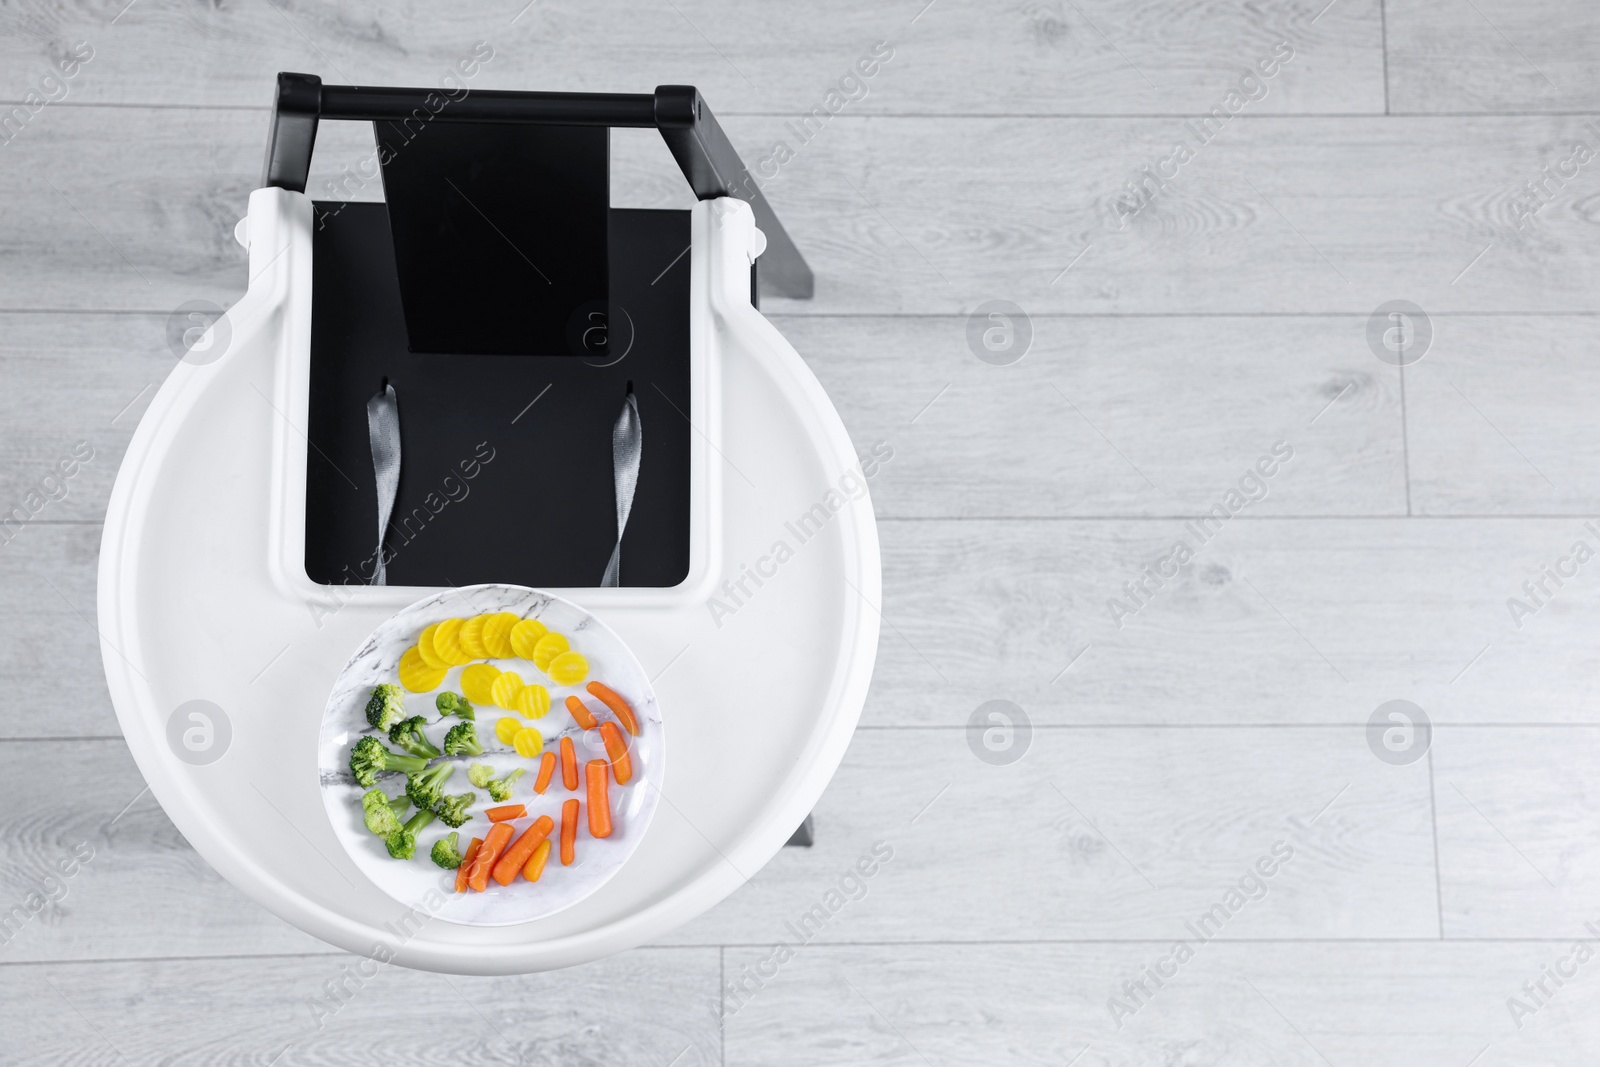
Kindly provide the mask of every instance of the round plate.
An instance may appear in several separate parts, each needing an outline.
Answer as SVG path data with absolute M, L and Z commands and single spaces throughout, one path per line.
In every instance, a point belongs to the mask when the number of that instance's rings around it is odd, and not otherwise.
M 502 926 L 532 921 L 565 909 L 593 893 L 617 872 L 642 839 L 656 808 L 664 771 L 664 739 L 659 707 L 645 671 L 621 639 L 595 617 L 564 598 L 521 586 L 477 585 L 432 594 L 395 613 L 371 634 L 343 668 L 327 701 L 317 754 L 323 799 L 337 837 L 356 864 L 385 894 L 413 908 L 432 891 L 443 892 L 444 906 L 428 909 L 434 917 L 465 925 Z M 380 736 L 390 751 L 400 751 L 365 722 L 365 706 L 374 685 L 398 681 L 398 662 L 426 626 L 451 618 L 499 612 L 540 620 L 550 631 L 562 633 L 589 662 L 589 674 L 578 686 L 558 686 L 531 662 L 515 658 L 486 661 L 550 689 L 551 708 L 543 718 L 528 720 L 517 713 L 474 702 L 478 738 L 485 750 L 481 757 L 449 757 L 459 768 L 446 784 L 447 794 L 472 790 L 479 798 L 470 820 L 458 829 L 460 851 L 491 827 L 482 810 L 497 803 L 467 781 L 468 764 L 490 763 L 499 778 L 518 766 L 526 768 L 506 803 L 524 803 L 528 815 L 512 822 L 517 836 L 541 815 L 549 815 L 557 827 L 551 837 L 553 851 L 537 884 L 519 877 L 506 887 L 491 879 L 485 892 L 454 893 L 455 872 L 440 869 L 428 857 L 434 842 L 452 831 L 437 820 L 419 834 L 414 860 L 391 859 L 382 840 L 365 830 L 360 799 L 364 791 L 348 769 L 351 749 L 362 736 Z M 591 838 L 583 764 L 606 757 L 599 730 L 582 731 L 566 708 L 566 696 L 578 694 L 600 722 L 616 717 L 583 688 L 590 681 L 601 681 L 626 699 L 635 711 L 641 734 L 628 738 L 634 775 L 626 786 L 610 785 L 613 831 L 606 839 Z M 559 737 L 571 736 L 579 762 L 579 790 L 565 790 L 559 764 L 544 795 L 532 792 L 540 758 L 522 758 L 495 736 L 495 722 L 508 716 L 542 732 L 547 751 L 558 751 Z M 423 695 L 404 691 L 407 715 L 425 715 L 427 738 L 439 747 L 456 717 L 440 718 L 434 697 L 447 689 L 459 693 L 462 667 L 452 666 L 438 689 Z M 581 804 L 574 865 L 565 867 L 558 862 L 562 801 L 576 798 Z M 391 798 L 404 792 L 405 776 L 391 771 L 377 782 Z

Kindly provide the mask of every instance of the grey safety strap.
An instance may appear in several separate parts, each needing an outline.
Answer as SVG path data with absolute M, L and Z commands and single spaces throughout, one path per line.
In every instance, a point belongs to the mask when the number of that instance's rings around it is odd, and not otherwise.
M 620 554 L 623 535 L 630 514 L 638 479 L 642 450 L 642 427 L 635 394 L 629 381 L 625 402 L 613 429 L 612 440 L 617 523 L 617 542 L 611 555 L 601 582 L 601 587 L 618 587 L 620 582 Z
M 377 540 L 374 572 L 370 583 L 379 586 L 386 585 L 386 564 L 384 556 L 384 541 L 396 498 L 401 466 L 400 430 L 397 397 L 393 386 L 386 382 L 383 389 L 367 401 L 367 418 L 375 478 L 378 509 Z

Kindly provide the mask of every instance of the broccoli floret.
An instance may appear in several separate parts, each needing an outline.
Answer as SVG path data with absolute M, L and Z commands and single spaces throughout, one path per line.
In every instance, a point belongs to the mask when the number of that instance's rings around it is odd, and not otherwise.
M 411 773 L 423 770 L 428 762 L 425 758 L 392 753 L 375 737 L 362 737 L 353 748 L 350 759 L 351 769 L 358 783 L 369 788 L 375 785 L 379 774 L 387 770 Z
M 476 793 L 466 792 L 458 795 L 447 795 L 442 797 L 433 809 L 435 813 L 444 824 L 453 828 L 461 826 L 472 817 L 468 809 L 477 801 Z
M 391 799 L 379 788 L 373 788 L 362 796 L 363 815 L 366 828 L 375 835 L 385 838 L 402 826 L 400 816 L 411 806 L 410 799 L 403 794 Z
M 454 831 L 435 842 L 431 850 L 430 857 L 435 864 L 443 869 L 452 870 L 458 869 L 463 861 L 463 856 L 458 850 L 459 833 Z
M 406 784 L 406 796 L 420 809 L 433 809 L 443 797 L 443 786 L 455 769 L 454 764 L 442 763 L 430 769 L 409 775 Z
M 444 740 L 443 750 L 446 755 L 466 754 L 472 756 L 480 756 L 484 750 L 477 737 L 474 722 L 468 721 L 459 723 L 450 729 Z
M 495 773 L 491 765 L 475 763 L 468 767 L 468 779 L 473 786 L 480 788 L 487 788 Z
M 439 750 L 429 742 L 422 730 L 426 720 L 422 715 L 416 715 L 396 723 L 390 728 L 389 735 L 390 741 L 413 755 L 430 759 L 439 756 Z
M 450 691 L 446 691 L 439 694 L 435 700 L 435 705 L 441 717 L 455 715 L 464 720 L 475 720 L 475 712 L 473 706 L 465 697 Z
M 512 784 L 525 773 L 525 768 L 519 767 L 501 779 L 489 781 L 486 785 L 492 799 L 496 802 L 503 802 L 509 799 L 512 793 Z
M 403 696 L 399 686 L 391 683 L 383 683 L 374 688 L 365 709 L 367 722 L 375 730 L 386 732 L 397 722 L 405 718 Z
M 415 854 L 416 834 L 429 825 L 436 817 L 434 812 L 427 810 L 421 810 L 414 815 L 402 826 L 389 835 L 386 841 L 386 846 L 390 856 L 399 859 L 412 859 Z

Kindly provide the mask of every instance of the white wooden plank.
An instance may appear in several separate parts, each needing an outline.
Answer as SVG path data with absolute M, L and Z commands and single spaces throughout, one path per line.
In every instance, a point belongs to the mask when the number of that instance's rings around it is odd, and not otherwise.
M 265 911 L 228 883 L 194 852 L 150 795 L 122 740 L 0 743 L 10 773 L 0 792 L 7 814 L 0 837 L 0 964 L 20 961 L 321 952 L 334 950 Z
M 817 845 L 785 850 L 727 902 L 663 940 L 673 943 L 876 942 L 1083 940 L 1158 940 L 1182 936 L 1189 921 L 1209 935 L 1230 938 L 1403 938 L 1436 936 L 1438 926 L 1426 763 L 1394 768 L 1373 757 L 1358 729 L 1036 730 L 1029 741 L 1013 737 L 1020 761 L 998 766 L 978 759 L 962 729 L 862 729 L 816 811 Z M 1200 919 L 1248 876 L 1247 895 L 1220 927 Z M 1290 855 L 1269 878 L 1252 873 L 1253 865 L 1277 846 Z
M 289 8 L 217 7 L 196 11 L 153 0 L 122 13 L 68 9 L 16 11 L 0 19 L 0 95 L 17 100 L 31 90 L 59 97 L 55 84 L 41 84 L 72 42 L 87 41 L 94 56 L 66 86 L 68 102 L 266 105 L 277 70 L 305 71 L 331 81 L 369 85 L 441 85 L 445 74 L 486 41 L 493 54 L 466 83 L 473 88 L 648 92 L 659 84 L 697 84 L 717 111 L 808 112 L 881 40 L 894 56 L 872 79 L 847 107 L 862 113 L 1166 113 L 1208 106 L 1281 41 L 1292 40 L 1300 54 L 1281 83 L 1255 106 L 1265 112 L 1382 112 L 1381 23 L 1378 0 L 1348 0 L 1321 14 L 1322 0 L 1297 0 L 1265 9 L 1234 1 L 1192 6 L 1120 5 L 1108 0 L 998 8 L 967 0 L 860 6 L 842 0 L 755 9 L 721 0 L 687 0 L 679 4 L 467 3 L 443 7 L 391 8 L 311 2 Z
M 961 725 L 982 702 L 999 697 L 1016 701 L 1038 723 L 1364 723 L 1380 703 L 1399 698 L 1414 700 L 1438 722 L 1594 722 L 1600 660 L 1592 636 L 1600 625 L 1600 585 L 1581 577 L 1518 629 L 1506 603 L 1584 533 L 1575 519 L 1470 521 L 1441 519 L 1291 520 L 1238 518 L 1202 546 L 1180 517 L 1161 521 L 883 522 L 885 624 L 864 723 Z M 1190 563 L 1158 588 L 1148 577 L 1146 605 L 1130 617 L 1107 605 L 1136 606 L 1123 587 L 1169 556 L 1181 540 L 1197 552 Z
M 1019 363 L 999 367 L 980 360 L 969 346 L 967 321 L 958 317 L 820 317 L 782 315 L 775 320 L 823 381 L 862 454 L 893 450 L 870 482 L 875 509 L 883 517 L 1012 517 L 1204 514 L 1264 456 L 1275 475 L 1260 480 L 1252 515 L 1404 515 L 1405 483 L 1398 372 L 1348 344 L 1365 322 L 1343 318 L 1173 317 L 1152 318 L 1038 317 L 1031 320 L 1032 347 Z M 1294 458 L 1280 465 L 1271 453 L 1282 442 Z
M 1593 358 L 1600 320 L 1589 316 L 1556 319 L 1533 317 L 1442 316 L 1431 320 L 1434 336 L 1432 351 L 1405 369 L 1412 501 L 1417 512 L 1427 514 L 1565 514 L 1592 517 L 1600 490 L 1600 451 L 1591 426 L 1600 397 L 1600 371 Z
M 100 521 L 127 442 L 158 387 L 177 361 L 165 340 L 165 316 L 55 314 L 0 314 L 0 375 L 8 385 L 0 401 L 0 543 L 26 535 L 23 523 L 31 521 Z
M 1452 937 L 1538 937 L 1571 941 L 1596 937 L 1584 924 L 1600 925 L 1600 910 L 1593 904 L 1600 881 L 1600 859 L 1596 853 L 1596 812 L 1600 805 L 1594 786 L 1600 767 L 1600 732 L 1564 729 L 1441 730 L 1433 753 L 1445 930 Z
M 8 1026 L 6 1061 L 18 1064 L 139 1064 L 159 1062 L 280 1065 L 375 1063 L 400 1065 L 610 1063 L 703 1067 L 720 1062 L 716 1009 L 719 963 L 717 950 L 641 950 L 557 973 L 490 978 L 454 977 L 382 966 L 345 953 L 303 958 L 200 960 L 0 966 L 0 995 L 17 1025 Z
M 957 1063 L 1076 1064 L 1100 1067 L 1232 1062 L 1303 1067 L 1361 1064 L 1373 1067 L 1500 1067 L 1591 1062 L 1600 1034 L 1600 992 L 1593 981 L 1569 983 L 1558 999 L 1516 1028 L 1504 1003 L 1557 954 L 1549 944 L 1205 944 L 1118 1029 L 1112 1020 L 1107 1001 L 1170 952 L 1170 945 L 806 946 L 759 989 L 756 968 L 772 973 L 771 946 L 727 951 L 728 981 L 744 980 L 752 995 L 728 998 L 727 1064 L 816 1063 L 907 1067 Z
M 0 548 L 0 629 L 7 637 L 0 645 L 0 684 L 10 693 L 31 694 L 30 698 L 7 701 L 0 709 L 0 738 L 34 738 L 117 735 L 118 730 L 106 686 L 96 625 L 95 581 L 102 527 L 97 524 L 56 524 L 40 522 L 24 528 Z
M 840 115 L 767 185 L 767 194 L 819 277 L 816 301 L 771 301 L 772 311 L 969 313 L 987 299 L 1008 298 L 1029 312 L 1190 313 L 1325 312 L 1351 316 L 1348 351 L 1366 352 L 1364 318 L 1382 303 L 1404 296 L 1431 312 L 1596 310 L 1600 257 L 1585 199 L 1586 168 L 1520 232 L 1513 202 L 1520 187 L 1588 128 L 1579 117 L 1422 119 L 1245 117 L 1230 123 L 1123 229 L 1115 204 L 1140 166 L 1165 158 L 1186 128 L 1179 118 L 883 118 Z M 82 107 L 62 109 L 10 145 L 0 177 L 0 220 L 13 236 L 0 258 L 0 286 L 7 308 L 119 308 L 166 313 L 188 298 L 230 302 L 243 286 L 243 258 L 230 233 L 260 172 L 261 112 Z M 632 205 L 681 202 L 683 187 L 654 148 L 641 159 L 618 153 L 616 186 Z M 753 158 L 771 146 L 769 120 L 751 115 L 727 122 L 735 144 Z M 1373 161 L 1400 158 L 1406 166 L 1373 166 Z
M 1600 14 L 1592 5 L 1554 0 L 1475 0 L 1471 5 L 1442 0 L 1386 0 L 1388 67 L 1391 108 L 1397 112 L 1526 112 L 1593 111 L 1600 107 L 1600 67 L 1589 44 L 1600 30 Z

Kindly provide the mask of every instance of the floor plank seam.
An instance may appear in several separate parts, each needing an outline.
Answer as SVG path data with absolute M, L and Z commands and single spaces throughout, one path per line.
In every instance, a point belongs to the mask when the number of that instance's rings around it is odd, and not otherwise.
M 1387 33 L 1386 0 L 1379 0 L 1380 14 L 1380 32 L 1384 105 L 1384 116 L 1390 116 L 1390 101 L 1389 68 L 1387 48 Z
M 1434 764 L 1431 743 L 1427 753 L 1429 784 L 1430 818 L 1432 837 L 1439 939 L 1445 941 L 1442 901 L 1442 874 L 1440 862 L 1439 839 L 1437 821 Z

